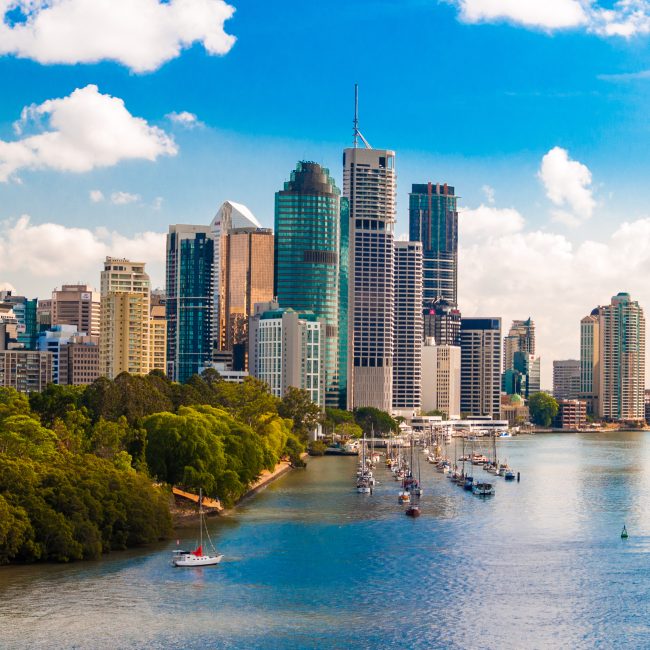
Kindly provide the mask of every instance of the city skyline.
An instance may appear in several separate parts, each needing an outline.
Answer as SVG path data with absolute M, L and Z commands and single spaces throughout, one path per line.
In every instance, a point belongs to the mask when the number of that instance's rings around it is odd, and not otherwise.
M 86 281 L 97 288 L 96 261 L 108 255 L 145 260 L 154 286 L 164 286 L 164 240 L 169 223 L 205 223 L 228 198 L 248 205 L 266 228 L 273 223 L 273 195 L 298 160 L 313 160 L 332 170 L 334 182 L 341 188 L 340 151 L 351 144 L 352 84 L 361 83 L 361 128 L 375 147 L 387 147 L 397 152 L 397 238 L 408 233 L 408 192 L 412 184 L 438 179 L 454 185 L 459 196 L 459 304 L 464 316 L 500 316 L 505 323 L 531 314 L 538 325 L 544 387 L 551 387 L 552 360 L 577 356 L 580 334 L 574 323 L 588 306 L 627 290 L 643 304 L 650 304 L 650 291 L 642 282 L 650 261 L 650 251 L 642 243 L 650 232 L 644 174 L 650 162 L 644 135 L 650 49 L 645 42 L 647 2 L 636 17 L 620 6 L 607 18 L 595 7 L 566 13 L 561 21 L 503 2 L 464 1 L 375 5 L 335 2 L 329 11 L 288 1 L 270 8 L 251 1 L 206 1 L 216 12 L 207 31 L 180 38 L 178 48 L 150 47 L 150 59 L 142 61 L 129 39 L 113 39 L 113 50 L 90 54 L 72 49 L 62 60 L 52 42 L 22 49 L 18 59 L 8 47 L 0 61 L 0 74 L 8 90 L 0 114 L 1 155 L 0 284 L 39 298 L 65 282 Z M 294 56 L 296 49 L 313 47 L 307 26 L 321 23 L 329 41 L 317 40 L 341 71 L 330 95 L 321 98 L 317 84 L 306 83 L 279 93 L 272 65 L 290 61 L 299 71 L 307 64 Z M 339 45 L 356 33 L 361 15 L 371 21 L 374 34 L 395 37 L 394 57 L 378 70 L 350 62 Z M 107 127 L 125 125 L 141 136 L 142 150 L 99 151 L 70 138 L 72 125 L 95 126 L 102 110 Z M 30 148 L 26 140 L 58 128 L 70 156 Z M 439 103 L 441 84 L 427 71 L 442 63 L 449 79 L 462 79 Z M 190 74 L 215 80 L 214 87 L 181 88 L 176 82 Z M 413 103 L 407 90 L 417 81 L 420 101 Z M 387 109 L 382 97 L 390 84 L 392 105 Z M 527 72 L 534 61 L 537 74 L 532 85 Z M 575 297 L 565 309 L 556 309 L 564 297 Z M 17 162 L 26 147 L 30 152 L 22 168 Z M 574 0 L 561 0 L 558 6 L 577 8 Z M 286 31 L 284 39 L 274 37 L 280 25 Z M 230 101 L 213 101 L 227 91 Z M 34 9 L 34 19 L 50 10 Z M 558 65 L 569 57 L 575 66 Z M 503 56 L 504 47 L 518 56 Z

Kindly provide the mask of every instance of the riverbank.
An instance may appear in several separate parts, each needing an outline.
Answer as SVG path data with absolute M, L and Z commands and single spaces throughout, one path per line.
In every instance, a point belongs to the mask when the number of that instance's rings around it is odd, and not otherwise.
M 294 468 L 289 461 L 283 460 L 278 463 L 273 470 L 264 470 L 258 479 L 250 486 L 248 490 L 237 502 L 232 508 L 226 508 L 222 507 L 212 508 L 205 513 L 207 517 L 224 516 L 229 514 L 240 504 L 262 490 L 274 481 Z M 198 519 L 197 507 L 192 503 L 174 497 L 170 510 L 172 517 L 172 523 L 174 528 L 182 528 L 195 524 Z M 302 460 L 308 455 L 305 453 L 300 456 Z

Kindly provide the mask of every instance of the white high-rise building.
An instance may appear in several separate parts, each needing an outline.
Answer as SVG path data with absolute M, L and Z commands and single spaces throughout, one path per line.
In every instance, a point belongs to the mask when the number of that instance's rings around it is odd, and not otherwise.
M 395 246 L 395 306 L 394 325 L 395 333 L 393 379 L 393 412 L 400 412 L 407 417 L 418 413 L 421 405 L 423 320 L 422 311 L 423 271 L 422 242 L 396 241 Z
M 598 415 L 602 418 L 609 420 L 641 421 L 645 420 L 644 403 L 645 375 L 645 320 L 643 310 L 637 301 L 633 301 L 628 293 L 620 293 L 612 298 L 610 305 L 600 307 L 600 369 Z
M 587 413 L 598 416 L 599 408 L 600 356 L 600 308 L 595 308 L 589 315 L 581 319 L 580 330 L 580 398 L 587 402 Z
M 348 407 L 372 406 L 385 411 L 391 411 L 393 400 L 394 293 L 394 237 L 396 186 L 395 153 L 389 150 L 354 148 L 344 149 L 343 195 L 349 200 L 349 310 L 348 337 L 349 354 L 348 391 Z
M 250 375 L 266 382 L 275 396 L 283 397 L 289 387 L 293 387 L 306 390 L 315 404 L 325 407 L 325 392 L 326 324 L 325 319 L 316 317 L 312 312 L 299 313 L 290 308 L 286 309 L 280 308 L 277 302 L 259 303 L 255 306 L 255 314 L 250 318 L 249 329 L 249 369 Z
M 461 354 L 461 348 L 457 346 L 443 345 L 436 345 L 433 337 L 427 337 L 422 348 L 422 401 L 421 408 L 424 413 L 436 410 L 443 412 L 448 419 L 460 418 Z

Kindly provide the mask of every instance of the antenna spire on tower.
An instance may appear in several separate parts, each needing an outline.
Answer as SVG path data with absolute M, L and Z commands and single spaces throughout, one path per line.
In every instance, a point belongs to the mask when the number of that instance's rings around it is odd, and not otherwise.
M 353 144 L 354 148 L 358 148 L 358 139 L 360 138 L 363 143 L 367 149 L 373 149 L 369 143 L 362 134 L 359 129 L 358 108 L 358 85 L 359 84 L 355 83 L 355 103 L 353 125 Z

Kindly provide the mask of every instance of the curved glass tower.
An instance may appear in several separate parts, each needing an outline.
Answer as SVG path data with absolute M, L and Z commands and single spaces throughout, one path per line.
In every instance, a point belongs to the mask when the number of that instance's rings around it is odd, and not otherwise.
M 274 292 L 281 307 L 299 311 L 312 310 L 317 317 L 326 319 L 325 383 L 326 405 L 336 407 L 342 404 L 341 395 L 346 389 L 345 372 L 346 368 L 342 366 L 343 376 L 339 374 L 339 338 L 341 259 L 341 203 L 340 192 L 330 175 L 329 170 L 313 162 L 299 162 L 285 186 L 275 196 L 275 226 L 276 240 L 274 266 L 275 287 Z

